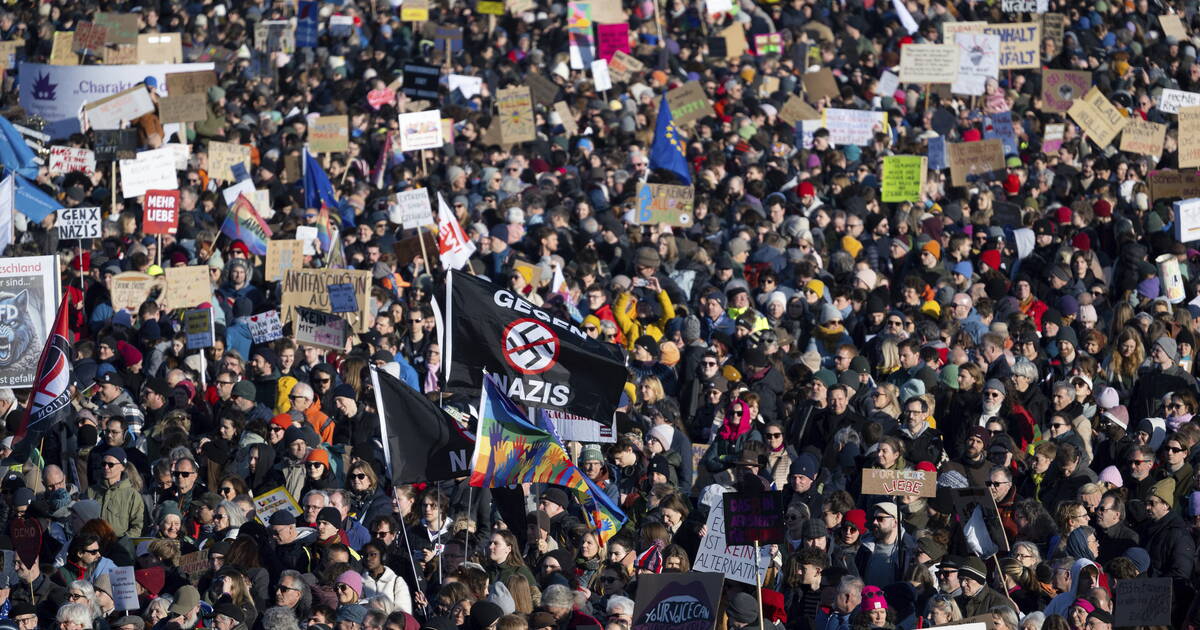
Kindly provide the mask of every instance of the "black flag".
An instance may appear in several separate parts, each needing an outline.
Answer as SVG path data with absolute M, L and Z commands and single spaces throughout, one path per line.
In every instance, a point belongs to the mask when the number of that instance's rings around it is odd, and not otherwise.
M 382 370 L 372 369 L 378 406 L 389 452 L 392 482 L 397 485 L 410 483 L 446 480 L 468 475 L 470 471 L 470 459 L 474 449 L 474 439 L 447 413 L 414 389 Z
M 450 343 L 443 354 L 450 368 L 446 383 L 449 390 L 475 394 L 481 390 L 484 369 L 497 378 L 508 396 L 521 405 L 554 409 L 603 422 L 613 417 L 627 374 L 623 358 L 618 347 L 591 339 L 574 323 L 545 312 L 506 288 L 462 272 L 452 271 L 448 276 L 449 307 L 447 311 Z

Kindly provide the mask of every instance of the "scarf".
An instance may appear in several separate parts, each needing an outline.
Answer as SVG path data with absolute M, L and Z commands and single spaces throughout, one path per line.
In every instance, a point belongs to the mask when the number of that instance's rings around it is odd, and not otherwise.
M 440 386 L 438 378 L 439 364 L 426 363 L 427 370 L 423 387 L 423 391 L 426 393 L 439 391 Z
M 730 405 L 723 419 L 722 425 L 719 431 L 719 435 L 722 439 L 733 441 L 750 431 L 751 425 L 751 421 L 749 411 L 749 406 L 744 402 L 740 400 L 734 400 Z M 733 425 L 735 412 L 737 415 L 738 419 L 736 427 Z M 740 406 L 740 410 L 736 409 Z

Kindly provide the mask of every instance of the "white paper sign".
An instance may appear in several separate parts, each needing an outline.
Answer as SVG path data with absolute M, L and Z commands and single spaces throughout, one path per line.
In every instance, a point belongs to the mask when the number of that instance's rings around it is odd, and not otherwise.
M 561 411 L 545 409 L 544 413 L 553 425 L 559 438 L 566 441 L 574 441 L 594 443 L 616 443 L 615 418 L 608 424 Z
M 959 66 L 957 79 L 951 86 L 952 93 L 966 95 L 983 95 L 987 78 L 998 78 L 1000 42 L 998 35 L 977 33 L 956 33 L 955 38 L 959 51 Z
M 173 156 L 176 170 L 187 170 L 190 153 L 189 145 L 178 143 L 165 143 L 158 151 L 163 151 L 169 153 Z
M 152 152 L 142 152 L 158 154 L 150 159 L 142 159 L 142 154 L 136 159 L 119 161 L 122 192 L 124 198 L 130 198 L 144 195 L 146 190 L 173 190 L 178 189 L 178 180 L 173 157 L 170 153 L 163 153 L 159 150 Z
M 597 59 L 591 62 L 591 68 L 595 89 L 599 91 L 606 91 L 612 88 L 612 82 L 608 66 L 608 62 L 603 59 Z
M 50 150 L 49 167 L 49 173 L 51 177 L 77 171 L 89 175 L 95 173 L 96 163 L 94 152 L 88 149 L 63 146 L 52 146 Z
M 92 128 L 102 130 L 113 130 L 122 128 L 122 123 L 134 120 L 141 116 L 155 111 L 155 106 L 147 90 L 143 86 L 116 96 L 95 106 L 85 106 L 85 112 L 88 121 Z
M 468 99 L 481 94 L 483 81 L 482 77 L 454 74 L 448 75 L 448 89 L 451 93 L 456 89 L 460 90 L 464 98 Z
M 706 525 L 707 532 L 697 553 L 696 560 L 693 564 L 693 570 L 725 574 L 725 578 L 749 584 L 756 584 L 754 553 L 754 547 L 746 545 L 726 546 L 724 529 L 723 504 L 717 503 L 709 513 Z M 758 579 L 761 580 L 770 562 L 770 547 L 761 547 L 758 562 Z
M 317 255 L 316 244 L 318 237 L 318 229 L 314 226 L 298 226 L 296 230 L 296 240 L 302 241 L 304 245 L 303 255 Z
M 1176 240 L 1185 243 L 1200 240 L 1200 198 L 1195 198 L 1174 202 L 1174 208 L 1176 219 L 1176 228 L 1175 232 Z
M 880 77 L 878 84 L 878 92 L 880 96 L 891 97 L 894 95 L 900 84 L 899 76 L 891 71 L 885 70 Z
M 865 146 L 872 143 L 877 128 L 882 129 L 886 123 L 886 113 L 874 111 L 828 108 L 824 110 L 824 126 L 830 131 L 830 141 L 838 145 L 850 145 Z
M 1159 109 L 1165 112 L 1173 114 L 1178 114 L 1180 108 L 1200 105 L 1200 93 L 1195 93 L 1174 89 L 1164 88 L 1161 93 L 1158 106 Z
M 59 238 L 64 239 L 100 238 L 102 219 L 99 207 L 61 208 L 57 213 L 56 222 Z
M 252 179 L 245 179 L 233 185 L 222 189 L 222 194 L 225 200 L 227 206 L 231 207 L 236 201 L 239 195 L 244 195 L 254 205 L 252 197 L 255 190 Z M 255 210 L 259 211 L 256 205 Z
M 442 127 L 440 110 L 429 110 L 420 112 L 407 113 L 399 115 L 400 136 L 400 145 L 401 151 L 410 151 L 426 149 L 435 149 L 443 146 Z
M 397 211 L 395 217 L 391 217 L 392 222 L 401 224 L 404 229 L 413 229 L 433 224 L 434 220 L 430 201 L 427 189 L 415 189 L 401 192 L 396 194 L 396 207 Z
M 283 337 L 279 311 L 277 310 L 272 310 L 266 312 L 253 315 L 246 319 L 250 329 L 252 340 L 254 344 L 259 344 L 277 340 Z
M 296 307 L 292 321 L 295 328 L 296 343 L 315 346 L 336 351 L 344 351 L 348 331 L 347 322 L 337 315 L 314 310 L 302 307 Z
M 140 610 L 140 605 L 138 599 L 134 568 L 130 566 L 122 566 L 110 569 L 109 576 L 115 609 L 122 610 Z
M 706 0 L 706 9 L 709 14 L 716 14 L 730 11 L 732 8 L 732 0 Z

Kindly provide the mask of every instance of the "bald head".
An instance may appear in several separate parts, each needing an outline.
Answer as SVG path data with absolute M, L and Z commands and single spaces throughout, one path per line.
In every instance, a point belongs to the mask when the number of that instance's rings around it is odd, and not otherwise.
M 65 475 L 63 470 L 58 465 L 50 464 L 44 468 L 42 475 L 43 483 L 48 491 L 61 488 L 65 488 Z

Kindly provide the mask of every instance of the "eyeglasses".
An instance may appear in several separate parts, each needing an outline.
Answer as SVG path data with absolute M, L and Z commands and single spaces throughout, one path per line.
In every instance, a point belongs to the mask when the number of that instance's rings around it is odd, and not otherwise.
M 998 399 L 1003 397 L 999 392 L 993 391 L 989 391 L 984 394 L 986 398 L 994 398 Z
M 331 379 L 327 378 L 323 379 L 314 379 L 313 381 L 314 383 L 323 384 L 327 384 L 331 382 Z
M 219 513 L 214 515 L 214 520 L 217 521 L 221 521 L 226 520 L 228 519 L 228 515 L 226 514 Z
M 1164 449 L 1171 453 L 1183 453 L 1188 450 L 1181 447 L 1171 447 L 1169 446 Z
M 349 477 L 356 480 L 360 480 L 367 479 L 367 475 L 363 473 L 357 473 L 349 475 Z
M 172 477 L 187 478 L 195 474 L 195 472 L 187 471 L 172 471 Z
M 772 439 L 777 438 L 782 438 L 783 434 L 780 432 L 775 432 L 773 433 L 769 433 L 768 432 L 767 437 Z
M 275 590 L 280 591 L 295 591 L 299 592 L 301 590 L 298 588 L 291 587 L 281 584 L 277 585 Z
M 291 400 L 304 399 L 308 399 L 308 397 L 303 395 L 298 395 L 292 394 L 287 397 Z
M 1053 428 L 1062 428 L 1067 426 L 1067 424 L 1063 423 L 1052 423 L 1050 426 Z
M 218 491 L 222 494 L 232 494 L 236 492 L 236 490 L 232 487 L 223 487 Z
M 324 466 L 324 464 L 320 462 L 309 462 L 305 465 L 311 469 L 319 468 Z
M 225 381 L 219 380 L 215 382 L 219 385 L 233 385 L 235 381 Z
M 888 320 L 887 319 L 886 324 L 890 326 L 902 326 L 903 322 L 900 320 Z
M 1002 485 L 1011 483 L 1007 481 L 989 481 L 984 484 L 988 487 L 998 487 Z
M 106 468 L 114 468 L 120 465 L 122 465 L 118 462 L 116 462 L 104 461 L 102 465 Z

